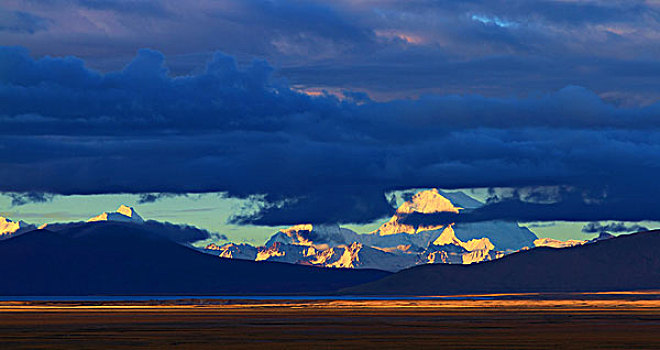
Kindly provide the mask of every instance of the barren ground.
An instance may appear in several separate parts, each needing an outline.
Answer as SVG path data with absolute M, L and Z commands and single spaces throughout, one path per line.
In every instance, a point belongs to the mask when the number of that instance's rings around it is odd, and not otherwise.
M 568 348 L 573 349 L 596 348 L 626 349 L 635 348 L 660 349 L 660 300 L 655 297 L 628 295 L 621 299 L 615 295 L 545 299 L 439 300 L 322 300 L 317 301 L 219 300 L 189 300 L 144 302 L 0 302 L 0 349 L 148 348 L 233 349 L 258 348 L 266 349 L 407 348 L 441 348 L 464 349 Z

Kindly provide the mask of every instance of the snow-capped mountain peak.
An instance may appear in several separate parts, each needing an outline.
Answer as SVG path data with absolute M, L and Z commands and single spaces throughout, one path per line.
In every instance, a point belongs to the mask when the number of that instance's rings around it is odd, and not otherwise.
M 0 216 L 0 239 L 5 238 L 24 232 L 35 229 L 36 227 L 23 221 L 13 221 L 7 218 Z
M 131 207 L 125 205 L 121 205 L 115 212 L 105 212 L 95 217 L 89 219 L 87 222 L 108 221 L 130 222 L 133 223 L 144 223 L 144 219 Z
M 454 224 L 447 226 L 442 232 L 440 236 L 438 236 L 432 244 L 434 246 L 444 246 L 451 245 L 458 246 L 464 249 L 469 252 L 480 250 L 490 251 L 496 249 L 492 243 L 487 237 L 483 237 L 479 239 L 472 239 L 466 242 L 462 241 L 457 237 L 453 228 Z
M 336 224 L 303 224 L 281 229 L 271 236 L 263 246 L 253 246 L 245 244 L 208 245 L 204 251 L 227 258 L 272 261 L 340 268 L 372 268 L 394 271 L 421 264 L 434 263 L 452 263 L 467 264 L 492 260 L 524 247 L 533 247 L 532 243 L 537 237 L 528 229 L 511 222 L 485 222 L 467 223 L 461 222 L 440 225 L 414 226 L 405 222 L 405 218 L 412 213 L 429 214 L 443 212 L 459 214 L 463 207 L 471 209 L 480 207 L 482 203 L 461 192 L 445 193 L 435 188 L 417 193 L 399 207 L 394 216 L 377 230 L 371 233 L 360 234 Z
M 582 245 L 588 242 L 587 240 L 569 240 L 563 241 L 555 239 L 549 238 L 540 238 L 533 241 L 535 247 L 543 247 L 560 248 L 564 248 Z
M 437 189 L 432 189 L 419 192 L 412 196 L 411 200 L 403 203 L 397 210 L 397 214 L 409 214 L 414 212 L 426 214 L 438 213 L 439 212 L 449 212 L 458 213 L 461 208 L 454 206 L 450 200 L 441 195 Z
M 462 246 L 463 242 L 462 242 L 457 238 L 453 229 L 452 225 L 448 225 L 437 238 L 432 244 L 436 246 L 455 245 Z
M 410 200 L 403 203 L 396 211 L 393 217 L 374 232 L 382 236 L 403 233 L 413 234 L 422 231 L 428 231 L 442 229 L 443 225 L 436 225 L 415 227 L 408 224 L 402 223 L 402 219 L 409 214 L 414 213 L 430 214 L 442 212 L 458 213 L 462 208 L 453 205 L 451 201 L 440 194 L 437 189 L 432 189 L 419 192 L 413 196 Z
M 20 223 L 12 221 L 4 217 L 0 216 L 0 235 L 8 235 L 12 234 L 17 231 L 20 227 Z
M 125 205 L 120 205 L 116 212 L 126 216 L 129 217 L 139 219 L 139 220 L 143 220 L 135 211 L 132 207 L 129 207 Z
M 310 224 L 303 224 L 299 225 L 295 225 L 285 229 L 281 229 L 266 242 L 266 247 L 278 242 L 281 243 L 308 246 L 328 245 L 332 246 L 342 244 L 349 244 L 359 239 L 357 233 L 349 229 L 343 228 L 336 224 L 331 225 L 329 224 L 314 225 Z

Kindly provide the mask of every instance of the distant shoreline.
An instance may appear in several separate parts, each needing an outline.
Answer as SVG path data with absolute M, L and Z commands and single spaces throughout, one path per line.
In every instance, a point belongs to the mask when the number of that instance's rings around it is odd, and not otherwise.
M 268 305 L 306 305 L 343 304 L 349 306 L 353 304 L 358 305 L 381 305 L 388 304 L 394 306 L 414 303 L 418 305 L 431 306 L 450 304 L 465 304 L 486 306 L 493 302 L 507 302 L 511 305 L 525 303 L 543 305 L 552 302 L 568 305 L 572 302 L 590 302 L 595 305 L 602 301 L 631 302 L 647 302 L 660 308 L 660 291 L 613 291 L 611 292 L 565 293 L 512 293 L 490 294 L 442 295 L 434 296 L 351 296 L 323 295 L 223 295 L 215 296 L 193 295 L 165 295 L 157 296 L 139 295 L 127 296 L 123 295 L 85 296 L 0 296 L 0 308 L 23 307 L 39 307 L 43 306 L 54 307 L 62 306 L 67 307 L 72 305 L 81 306 L 143 306 L 147 307 L 156 306 L 216 306 L 239 305 L 251 306 Z

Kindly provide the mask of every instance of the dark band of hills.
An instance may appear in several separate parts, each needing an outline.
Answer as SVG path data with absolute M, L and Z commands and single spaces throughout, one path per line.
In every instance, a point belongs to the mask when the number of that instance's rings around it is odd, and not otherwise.
M 42 296 L 65 295 L 202 295 L 225 294 L 276 294 L 323 293 L 376 280 L 390 274 L 384 271 L 370 270 L 331 269 L 273 262 L 258 262 L 220 258 L 200 252 L 179 244 L 166 237 L 144 230 L 136 224 L 108 222 L 93 222 L 60 231 L 36 230 L 0 242 L 0 262 L 3 267 L 0 271 L 0 295 L 37 295 Z
M 434 295 L 468 293 L 531 292 L 573 292 L 660 289 L 660 257 L 657 250 L 660 245 L 660 231 L 647 231 L 562 249 L 542 247 L 514 253 L 500 259 L 467 265 L 433 264 L 414 267 L 394 274 L 380 270 L 328 268 L 273 262 L 260 262 L 222 258 L 203 253 L 175 242 L 171 238 L 148 231 L 135 224 L 110 222 L 92 222 L 53 232 L 45 229 L 31 231 L 0 242 L 0 262 L 3 267 L 0 271 L 0 295 L 136 295 L 310 294 L 413 295 Z
M 562 241 L 537 237 L 532 231 L 513 222 L 453 223 L 414 225 L 407 221 L 409 215 L 447 213 L 457 216 L 463 211 L 478 207 L 483 204 L 460 192 L 447 193 L 434 189 L 417 193 L 399 207 L 393 217 L 374 232 L 361 234 L 339 226 L 302 224 L 279 230 L 262 246 L 257 247 L 242 243 L 204 243 L 210 236 L 209 232 L 195 227 L 143 219 L 132 207 L 122 206 L 115 212 L 105 212 L 84 222 L 47 224 L 40 227 L 0 217 L 0 295 L 167 295 L 288 294 L 423 295 L 487 293 L 534 293 L 618 291 L 660 289 L 660 231 L 650 231 L 616 237 L 603 233 L 595 239 Z
M 583 245 L 565 248 L 540 247 L 515 253 L 497 260 L 468 265 L 437 264 L 414 267 L 376 281 L 342 290 L 343 293 L 351 294 L 386 295 L 429 295 L 487 293 L 539 293 L 624 291 L 633 290 L 656 290 L 660 288 L 660 256 L 657 251 L 660 246 L 660 229 L 616 237 Z

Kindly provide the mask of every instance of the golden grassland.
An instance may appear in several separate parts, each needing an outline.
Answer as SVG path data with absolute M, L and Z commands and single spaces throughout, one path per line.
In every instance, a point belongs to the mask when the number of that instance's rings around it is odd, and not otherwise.
M 534 348 L 541 349 L 563 348 L 574 349 L 596 348 L 627 349 L 635 348 L 660 349 L 660 301 L 656 294 L 630 293 L 623 295 L 609 293 L 548 298 L 539 300 L 528 294 L 526 299 L 507 299 L 508 295 L 489 295 L 497 299 L 461 300 L 430 299 L 400 300 L 223 300 L 188 299 L 172 301 L 106 302 L 0 302 L 0 349 L 155 348 L 206 349 L 311 349 L 417 348 L 483 349 L 487 348 L 510 349 Z
M 193 302 L 184 304 L 155 302 L 75 302 L 39 303 L 19 301 L 15 302 L 0 302 L 0 312 L 48 312 L 86 310 L 117 312 L 124 310 L 131 312 L 139 310 L 162 311 L 168 312 L 178 310 L 239 310 L 288 309 L 323 310 L 388 309 L 492 309 L 497 311 L 512 310 L 566 311 L 605 310 L 611 309 L 618 310 L 660 310 L 660 300 L 624 300 L 620 299 L 598 300 L 571 300 L 567 299 L 547 300 L 505 300 L 494 299 L 490 300 L 334 300 L 290 301 L 272 300 L 246 301 L 233 301 L 225 303 L 207 302 L 200 300 L 198 305 Z

